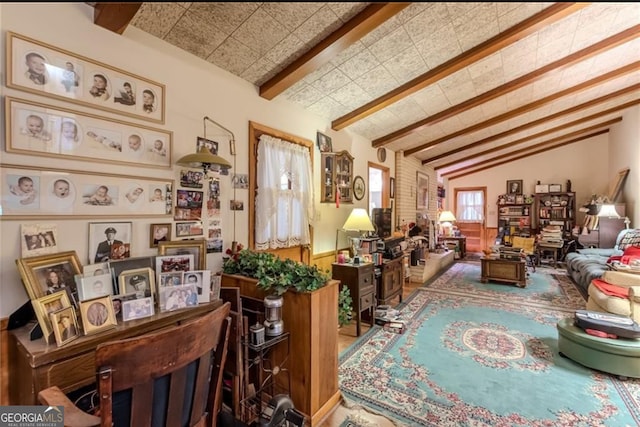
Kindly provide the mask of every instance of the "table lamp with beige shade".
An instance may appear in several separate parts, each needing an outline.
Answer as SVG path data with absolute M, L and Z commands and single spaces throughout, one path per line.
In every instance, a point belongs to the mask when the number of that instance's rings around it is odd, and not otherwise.
M 375 231 L 375 228 L 366 210 L 362 208 L 354 208 L 345 222 L 342 228 L 337 230 L 336 235 L 336 241 L 335 252 L 337 257 L 338 242 L 339 232 L 342 231 L 350 234 L 357 233 L 356 237 L 350 237 L 351 243 L 351 248 L 353 255 L 353 263 L 358 265 L 361 261 L 360 256 L 360 247 L 361 239 L 367 231 L 368 232 Z
M 455 215 L 450 211 L 442 211 L 439 216 L 438 221 L 442 230 L 442 234 L 447 237 L 451 237 L 453 234 L 453 224 L 456 220 Z

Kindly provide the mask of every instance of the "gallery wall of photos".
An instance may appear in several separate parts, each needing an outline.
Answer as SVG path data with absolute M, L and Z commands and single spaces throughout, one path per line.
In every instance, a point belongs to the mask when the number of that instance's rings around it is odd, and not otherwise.
M 179 308 L 186 308 L 218 298 L 219 278 L 206 269 L 207 253 L 223 253 L 223 232 L 221 214 L 220 174 L 173 168 L 173 132 L 165 128 L 167 92 L 164 84 L 24 35 L 8 31 L 6 35 L 6 86 L 29 96 L 5 96 L 5 150 L 10 153 L 50 159 L 51 168 L 18 163 L 0 163 L 0 216 L 2 220 L 27 221 L 20 225 L 18 269 L 46 341 L 63 345 L 82 335 L 98 332 L 124 322 Z M 87 229 L 71 236 L 59 234 L 57 220 L 89 220 Z M 88 252 L 60 251 L 61 239 L 80 239 L 87 236 Z M 156 178 L 144 172 L 144 168 L 176 172 L 178 179 Z M 198 137 L 194 149 L 204 144 L 215 155 L 219 142 Z M 248 175 L 232 175 L 233 188 L 247 188 Z M 108 172 L 110 165 L 124 166 L 136 171 L 131 176 Z M 136 247 L 132 242 L 143 234 L 148 236 L 148 247 Z M 230 200 L 229 210 L 244 210 L 242 201 Z M 58 167 L 57 159 L 76 162 L 74 168 Z M 150 249 L 156 249 L 158 255 L 139 257 Z

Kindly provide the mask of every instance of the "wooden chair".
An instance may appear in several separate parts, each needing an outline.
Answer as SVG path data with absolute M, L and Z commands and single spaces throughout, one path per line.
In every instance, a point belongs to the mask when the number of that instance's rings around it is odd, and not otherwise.
M 523 252 L 527 264 L 535 273 L 535 267 L 537 262 L 535 258 L 537 257 L 536 250 L 536 237 L 529 237 L 527 238 L 518 236 L 514 236 L 512 240 L 512 247 L 517 248 L 521 248 Z
M 130 426 L 141 427 L 154 425 L 202 427 L 216 425 L 221 403 L 222 372 L 227 353 L 230 303 L 227 302 L 215 310 L 188 322 L 136 337 L 100 344 L 96 350 L 97 385 L 100 398 L 100 418 L 90 415 L 77 409 L 59 388 L 53 387 L 41 391 L 38 396 L 41 403 L 52 406 L 65 405 L 65 426 L 95 426 L 110 427 Z

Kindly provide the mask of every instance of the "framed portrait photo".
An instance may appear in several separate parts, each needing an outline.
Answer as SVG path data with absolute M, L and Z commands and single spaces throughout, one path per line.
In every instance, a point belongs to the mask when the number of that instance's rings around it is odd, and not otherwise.
M 522 194 L 523 192 L 523 180 L 507 180 L 507 189 L 506 194 L 515 195 Z
M 332 139 L 328 136 L 320 132 L 317 132 L 317 144 L 320 151 L 321 152 L 331 152 L 333 151 L 332 146 Z
M 132 222 L 94 222 L 89 224 L 89 253 L 88 257 L 89 263 L 99 263 L 106 262 L 112 259 L 112 250 L 114 246 L 117 248 L 125 244 L 129 245 L 127 250 L 130 256 L 132 232 Z M 125 256 L 127 259 L 129 256 Z
M 50 314 L 69 307 L 73 312 L 74 309 L 67 293 L 63 290 L 37 298 L 32 300 L 32 304 L 35 314 L 44 336 L 45 340 L 49 341 L 49 338 L 54 331 L 54 326 L 51 321 Z
M 192 308 L 198 305 L 196 286 L 193 284 L 185 284 L 180 286 L 168 287 L 160 289 L 159 304 L 160 312 L 165 312 L 185 308 Z
M 99 297 L 113 294 L 112 276 L 109 270 L 106 270 L 106 272 L 102 274 L 85 276 L 80 275 L 76 276 L 76 283 L 78 288 L 79 300 L 82 301 Z
M 196 240 L 163 241 L 158 244 L 158 255 L 164 256 L 167 255 L 184 255 L 189 254 L 193 255 L 194 261 L 195 269 L 202 270 L 206 270 L 206 252 L 207 254 L 206 240 L 202 239 Z
M 121 273 L 118 277 L 118 279 L 120 294 L 128 294 L 135 293 L 139 298 L 148 297 L 152 297 L 155 293 L 155 282 L 154 271 L 150 268 L 141 268 L 143 269 L 128 270 Z
M 549 192 L 561 192 L 562 190 L 562 185 L 560 184 L 549 184 Z
M 108 263 L 114 278 L 116 293 L 120 293 L 118 277 L 123 273 L 127 271 L 147 268 L 154 269 L 155 267 L 155 256 L 146 256 L 144 257 L 136 257 L 120 260 L 113 260 Z
M 429 193 L 429 176 L 421 172 L 416 172 L 416 210 L 424 210 L 428 209 Z
M 123 321 L 127 321 L 144 318 L 152 316 L 155 312 L 153 298 L 149 297 L 144 298 L 127 300 L 122 302 L 122 317 Z
M 184 284 L 188 285 L 192 284 L 196 286 L 196 292 L 198 296 L 198 303 L 205 303 L 210 302 L 211 282 L 211 271 L 207 270 L 200 270 L 198 271 L 189 271 L 184 273 Z
M 176 237 L 181 237 L 202 236 L 204 233 L 201 221 L 191 221 L 189 222 L 180 222 L 176 223 Z
M 54 254 L 27 258 L 23 258 L 16 260 L 17 266 L 29 298 L 32 300 L 51 294 L 64 289 L 73 303 L 77 304 L 78 296 L 77 287 L 75 283 L 75 275 L 83 273 L 82 266 L 75 251 L 67 251 Z
M 184 272 L 192 270 L 195 270 L 194 265 L 194 254 L 183 254 L 181 255 L 169 255 L 163 256 L 159 255 L 155 257 L 155 271 L 158 278 L 160 273 L 175 272 Z
M 218 153 L 218 146 L 219 146 L 218 142 L 205 138 L 201 137 L 197 137 L 197 142 L 196 151 L 200 151 L 201 146 L 202 147 L 206 147 L 211 154 L 217 155 Z
M 99 332 L 117 326 L 117 322 L 114 311 L 112 301 L 110 296 L 101 297 L 84 301 L 80 303 L 80 309 L 83 327 L 85 334 L 90 334 Z
M 183 280 L 184 271 L 173 271 L 171 272 L 162 272 L 158 274 L 158 280 L 157 285 L 158 289 L 166 287 L 174 286 L 178 286 L 183 284 Z
M 158 247 L 159 242 L 163 242 L 170 241 L 172 237 L 171 235 L 172 227 L 172 223 L 160 223 L 156 224 L 150 224 L 150 248 Z
M 62 346 L 72 341 L 80 336 L 80 330 L 75 311 L 72 307 L 67 307 L 49 314 L 55 338 L 56 343 L 58 347 Z

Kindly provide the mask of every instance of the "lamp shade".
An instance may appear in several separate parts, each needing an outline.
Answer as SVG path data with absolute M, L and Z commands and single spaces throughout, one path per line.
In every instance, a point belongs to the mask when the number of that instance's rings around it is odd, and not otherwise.
M 366 210 L 362 208 L 354 208 L 345 222 L 342 228 L 345 230 L 370 231 L 374 231 L 375 229 L 368 215 Z
M 193 168 L 201 168 L 206 173 L 211 170 L 231 169 L 232 166 L 230 162 L 220 156 L 211 153 L 207 147 L 202 145 L 197 153 L 186 155 L 179 159 L 176 164 L 181 166 Z
M 615 208 L 615 205 L 611 204 L 603 204 L 598 214 L 599 217 L 620 218 L 620 216 L 617 212 Z
M 439 222 L 452 222 L 456 221 L 456 217 L 454 215 L 451 211 L 442 211 L 439 217 Z

